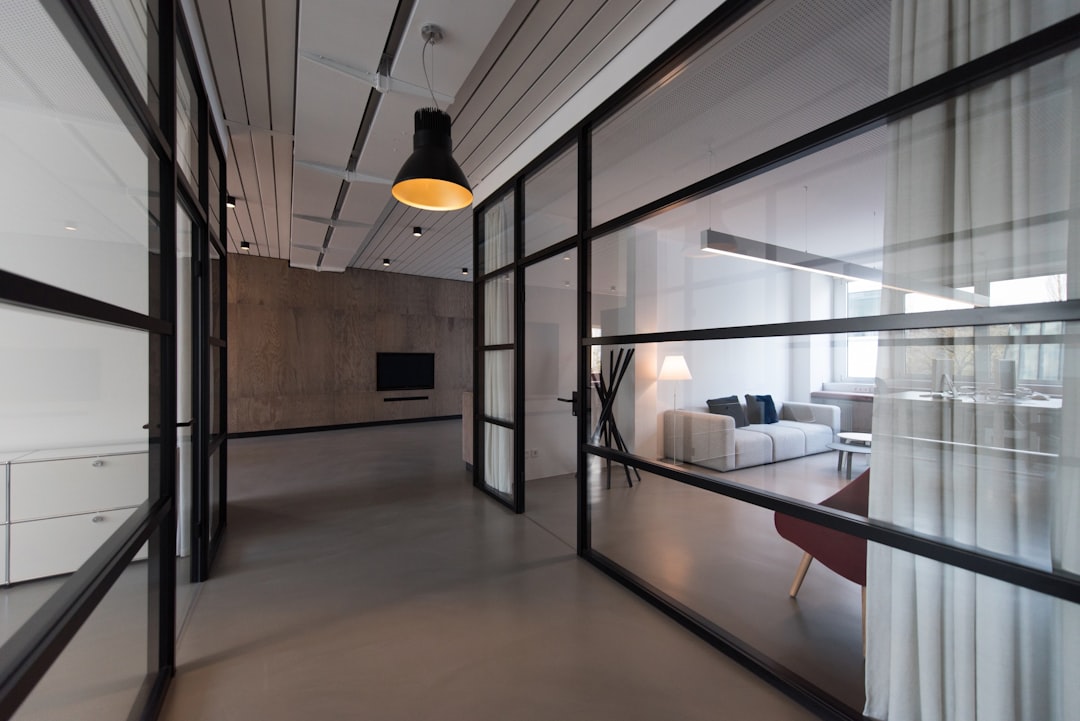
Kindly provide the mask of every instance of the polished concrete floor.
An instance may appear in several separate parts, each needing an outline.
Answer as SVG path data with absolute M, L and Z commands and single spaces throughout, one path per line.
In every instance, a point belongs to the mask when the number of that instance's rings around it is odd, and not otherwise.
M 213 579 L 203 584 L 180 636 L 177 673 L 162 716 L 168 721 L 208 719 L 583 719 L 811 719 L 812 715 L 576 557 L 570 544 L 534 518 L 516 516 L 474 489 L 460 459 L 460 421 L 449 421 L 231 441 L 229 527 Z

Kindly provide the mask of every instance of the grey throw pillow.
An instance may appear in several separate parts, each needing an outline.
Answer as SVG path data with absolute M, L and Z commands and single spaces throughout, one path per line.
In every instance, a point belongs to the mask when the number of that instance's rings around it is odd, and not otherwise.
M 749 423 L 755 424 L 759 424 L 762 422 L 761 415 L 761 409 L 755 396 L 750 394 L 745 394 L 746 408 L 746 413 Z
M 710 413 L 725 415 L 732 417 L 737 428 L 748 425 L 747 419 L 742 407 L 739 402 L 737 396 L 732 395 L 727 397 L 706 400 Z

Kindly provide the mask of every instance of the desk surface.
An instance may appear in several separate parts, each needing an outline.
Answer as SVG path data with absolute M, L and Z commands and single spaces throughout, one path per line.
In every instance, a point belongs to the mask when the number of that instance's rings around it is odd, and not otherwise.
M 884 396 L 890 399 L 932 402 L 946 402 L 959 403 L 967 405 L 1014 407 L 1053 410 L 1058 410 L 1062 408 L 1062 398 L 1049 398 L 1045 400 L 1036 400 L 1029 397 L 1021 398 L 1009 396 L 991 396 L 981 393 L 977 395 L 972 393 L 954 395 L 917 391 L 902 391 Z

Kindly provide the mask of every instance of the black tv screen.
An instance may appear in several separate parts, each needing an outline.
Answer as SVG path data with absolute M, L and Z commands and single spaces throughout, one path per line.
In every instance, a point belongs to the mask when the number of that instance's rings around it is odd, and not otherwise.
M 390 353 L 378 352 L 377 357 L 377 391 L 384 391 L 433 389 L 435 376 L 434 371 L 434 353 Z

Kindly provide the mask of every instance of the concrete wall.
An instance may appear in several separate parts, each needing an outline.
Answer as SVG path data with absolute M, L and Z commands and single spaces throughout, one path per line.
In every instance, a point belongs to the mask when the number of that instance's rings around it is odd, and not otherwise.
M 353 269 L 340 273 L 322 273 L 290 268 L 285 260 L 230 255 L 228 276 L 229 432 L 248 432 L 461 414 L 462 392 L 472 388 L 472 283 Z M 435 352 L 435 390 L 396 392 L 376 392 L 375 358 L 377 352 Z M 383 399 L 406 396 L 428 396 L 425 400 L 387 402 Z

